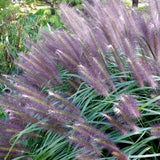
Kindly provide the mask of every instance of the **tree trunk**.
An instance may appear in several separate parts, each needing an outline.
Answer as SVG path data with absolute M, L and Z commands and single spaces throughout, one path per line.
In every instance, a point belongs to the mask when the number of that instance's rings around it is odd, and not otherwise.
M 132 7 L 138 7 L 138 4 L 139 0 L 132 0 Z

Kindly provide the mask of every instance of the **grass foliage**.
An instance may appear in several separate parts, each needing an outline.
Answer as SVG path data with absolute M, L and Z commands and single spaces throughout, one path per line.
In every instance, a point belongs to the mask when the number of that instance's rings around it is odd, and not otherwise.
M 98 0 L 91 3 L 84 1 L 82 10 L 78 10 L 65 4 L 60 4 L 61 17 L 67 26 L 65 30 L 50 29 L 50 32 L 43 29 L 40 32 L 41 39 L 36 43 L 30 40 L 26 40 L 26 45 L 30 50 L 29 54 L 23 53 L 19 54 L 19 59 L 14 63 L 22 70 L 21 74 L 12 76 L 6 75 L 2 75 L 0 79 L 1 87 L 0 105 L 2 109 L 0 112 L 0 158 L 7 160 L 12 159 L 16 160 L 20 159 L 69 160 L 114 160 L 159 159 L 160 155 L 160 143 L 159 139 L 160 131 L 160 109 L 159 105 L 160 101 L 159 91 L 160 50 L 159 46 L 160 40 L 159 35 L 160 31 L 159 27 L 160 7 L 158 0 L 150 0 L 149 5 L 148 14 L 129 9 L 119 0 L 112 0 L 105 2 Z

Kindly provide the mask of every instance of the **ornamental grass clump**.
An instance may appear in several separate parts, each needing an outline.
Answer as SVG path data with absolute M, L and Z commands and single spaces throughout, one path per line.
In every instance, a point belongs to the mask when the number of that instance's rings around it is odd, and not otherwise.
M 98 144 L 108 148 L 111 152 L 115 152 L 124 157 L 126 157 L 120 151 L 120 149 L 112 142 L 107 138 L 107 136 L 94 127 L 90 126 L 86 121 L 84 117 L 80 115 L 80 110 L 73 104 L 66 99 L 59 95 L 50 91 L 49 92 L 50 99 L 44 98 L 44 95 L 34 88 L 33 89 L 29 86 L 21 84 L 15 84 L 17 91 L 13 94 L 8 93 L 1 98 L 1 107 L 7 112 L 9 117 L 9 122 L 13 127 L 7 130 L 6 127 L 7 122 L 3 121 L 2 120 L 3 132 L 0 133 L 4 136 L 4 134 L 11 133 L 10 139 L 14 133 L 18 134 L 22 131 L 27 123 L 38 123 L 38 126 L 42 127 L 47 130 L 49 129 L 62 135 L 64 135 L 69 131 L 66 127 L 68 126 L 73 129 L 74 133 L 67 137 L 69 140 L 79 147 L 85 149 L 84 156 L 87 152 L 88 157 L 90 155 L 101 156 L 101 150 L 98 146 Z M 16 129 L 15 125 L 20 125 L 21 127 L 20 129 Z M 1 145 L 1 149 L 3 150 L 3 145 Z M 45 122 L 41 120 L 46 119 Z M 66 123 L 68 125 L 65 127 Z M 19 150 L 16 151 L 19 152 Z M 7 152 L 10 153 L 12 152 Z
M 157 25 L 158 16 L 160 11 L 156 5 L 158 2 L 154 0 L 153 5 L 150 1 L 150 12 L 153 16 L 140 15 L 134 10 L 127 9 L 121 1 L 115 0 L 104 2 L 96 0 L 92 3 L 84 2 L 83 12 L 69 7 L 65 4 L 60 4 L 61 16 L 69 28 L 66 30 L 53 30 L 50 32 L 41 29 L 42 41 L 35 43 L 28 41 L 26 45 L 31 46 L 30 53 L 21 53 L 16 63 L 22 70 L 22 74 L 14 76 L 3 75 L 0 80 L 4 86 L 0 100 L 0 107 L 9 115 L 5 119 L 0 121 L 1 126 L 0 137 L 0 152 L 3 153 L 1 157 L 5 159 L 12 159 L 20 154 L 22 158 L 40 159 L 70 159 L 89 160 L 111 159 L 128 160 L 133 158 L 154 157 L 160 156 L 157 145 L 154 145 L 155 140 L 159 142 L 159 123 L 160 119 L 159 96 L 159 64 L 158 35 L 159 29 Z M 9 144 L 9 139 L 13 140 L 13 143 Z M 149 38 L 146 33 L 152 33 Z M 157 95 L 154 99 L 151 95 Z M 52 142 L 49 140 L 51 135 Z

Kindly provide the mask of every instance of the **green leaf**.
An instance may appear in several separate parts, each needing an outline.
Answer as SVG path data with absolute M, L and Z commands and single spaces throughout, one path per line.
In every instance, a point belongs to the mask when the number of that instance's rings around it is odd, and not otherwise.
M 155 97 L 154 99 L 152 99 L 140 107 L 139 106 L 138 111 L 141 110 L 147 106 L 153 103 L 154 102 L 155 102 L 160 99 L 160 96 Z

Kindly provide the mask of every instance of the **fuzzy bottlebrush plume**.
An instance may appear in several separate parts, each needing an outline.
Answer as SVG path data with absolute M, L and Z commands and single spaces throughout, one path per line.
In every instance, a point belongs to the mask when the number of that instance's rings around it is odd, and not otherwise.
M 114 84 L 111 78 L 109 73 L 106 68 L 106 67 L 103 62 L 99 59 L 95 57 L 89 56 L 89 64 L 82 65 L 82 64 L 78 66 L 78 71 L 80 75 L 85 78 L 83 79 L 93 86 L 94 89 L 98 91 L 101 95 L 107 96 L 109 91 L 110 90 L 114 90 L 116 89 Z
M 116 62 L 120 71 L 124 72 L 125 70 L 123 64 L 119 55 L 117 49 L 121 43 L 122 40 L 121 39 L 122 34 L 125 27 L 123 19 L 127 18 L 125 16 L 124 18 L 125 10 L 126 12 L 124 5 L 119 1 L 110 1 L 106 3 L 101 2 L 96 0 L 95 2 L 94 0 L 94 5 L 91 5 L 86 2 L 85 4 L 84 2 L 84 6 L 86 10 L 86 12 L 94 19 L 91 21 L 89 21 L 90 23 L 98 28 L 98 30 L 101 30 L 101 34 L 103 34 L 104 35 L 106 40 L 104 42 L 104 40 L 102 41 L 111 46 L 112 46 L 112 52 Z M 105 49 L 105 52 L 107 52 L 107 46 Z
M 123 45 L 123 49 L 125 53 L 129 68 L 135 79 L 139 85 L 140 87 L 144 87 L 147 82 L 151 87 L 156 88 L 158 84 L 154 81 L 153 76 L 153 72 L 151 66 L 148 62 L 146 57 L 143 54 L 142 56 L 137 54 L 136 53 L 135 49 L 134 44 L 130 42 L 131 40 L 126 38 L 124 41 Z
M 80 57 L 80 59 L 78 67 L 78 71 L 82 76 L 88 82 L 101 94 L 105 96 L 107 95 L 108 86 L 113 89 L 115 89 L 115 87 L 113 83 L 109 73 L 106 68 L 105 65 L 107 63 L 106 60 L 104 53 L 106 52 L 107 44 L 108 44 L 107 40 L 104 35 L 102 30 L 99 28 L 94 26 L 89 23 L 74 10 L 65 5 L 61 5 L 60 7 L 62 11 L 62 17 L 67 24 L 72 33 L 75 34 L 82 45 L 82 53 L 83 53 Z M 97 87 L 101 85 L 105 87 L 105 91 L 101 90 L 103 88 L 101 87 Z M 74 17 L 76 18 L 76 26 L 75 24 L 74 26 L 75 22 L 71 20 L 75 18 Z M 79 23 L 82 24 L 84 29 L 82 31 L 82 27 L 80 27 Z M 87 70 L 87 74 L 84 72 L 86 71 L 85 67 L 90 69 Z M 95 77 L 100 77 L 96 79 L 96 81 L 92 78 Z M 86 76 L 88 75 L 86 74 L 90 75 L 92 76 Z
M 76 156 L 77 160 L 99 160 L 99 158 L 94 155 L 95 156 L 91 156 L 87 154 L 79 154 Z
M 64 109 L 62 110 L 69 113 L 71 113 L 76 116 L 77 116 L 77 121 L 82 121 L 83 123 L 83 119 L 78 119 L 78 118 L 80 115 L 80 111 L 77 106 L 76 106 L 67 99 L 63 97 L 65 96 L 55 93 L 54 93 L 50 91 L 48 91 L 49 96 L 52 98 L 55 98 L 50 100 L 57 103 L 54 103 L 54 107 L 55 106 L 58 108 Z
M 68 101 L 68 105 L 70 104 L 71 106 L 66 109 L 64 109 L 68 107 L 62 108 L 60 104 L 56 106 L 52 105 L 55 104 L 55 100 L 50 100 L 45 97 L 42 93 L 32 86 L 28 86 L 27 84 L 18 83 L 18 84 L 15 83 L 13 88 L 18 88 L 12 94 L 10 93 L 5 93 L 3 97 L 1 95 L 0 100 L 0 107 L 4 109 L 4 110 L 8 115 L 8 121 L 0 121 L 1 130 L 0 135 L 0 153 L 3 153 L 2 157 L 4 158 L 8 152 L 9 152 L 12 158 L 21 155 L 25 152 L 30 152 L 25 150 L 21 145 L 17 144 L 10 150 L 11 145 L 10 145 L 9 141 L 14 134 L 18 134 L 19 132 L 23 130 L 28 123 L 33 124 L 38 123 L 38 126 L 43 127 L 41 128 L 52 130 L 56 133 L 62 135 L 66 134 L 66 130 L 67 131 L 64 127 L 67 122 L 72 121 L 79 121 L 80 123 L 80 117 L 78 108 L 75 108 Z M 35 136 L 32 134 L 28 136 Z
M 151 135 L 155 136 L 160 137 L 160 124 L 156 124 L 158 125 L 153 126 L 151 130 Z
M 67 25 L 72 33 L 75 35 L 76 35 L 77 39 L 79 40 L 83 47 L 83 51 L 85 54 L 85 56 L 91 55 L 94 56 L 99 56 L 97 53 L 98 50 L 102 52 L 104 55 L 103 50 L 107 44 L 107 42 L 102 32 L 99 28 L 91 26 L 89 24 L 85 19 L 85 18 L 79 15 L 74 9 L 67 6 L 67 5 L 62 4 L 61 3 L 60 8 L 62 12 L 61 16 L 64 20 Z M 76 22 L 75 20 L 76 18 Z
M 71 72 L 75 73 L 76 72 L 77 72 L 76 68 L 80 61 L 84 61 L 83 54 L 82 46 L 80 42 L 76 37 L 76 36 L 70 34 L 69 32 L 65 31 L 54 31 L 51 33 L 44 31 L 46 30 L 41 30 L 41 35 L 45 40 L 44 44 L 43 42 L 43 47 L 47 50 L 49 55 L 53 57 L 51 58 L 57 63 L 63 66 Z
M 125 94 L 121 96 L 119 102 L 117 103 L 115 103 L 115 114 L 119 117 L 112 116 L 108 114 L 102 114 L 111 124 L 112 125 L 123 134 L 127 134 L 131 130 L 137 131 L 138 129 L 133 119 L 140 118 L 141 114 L 139 110 L 138 112 L 138 105 L 136 100 L 130 95 Z
M 123 160 L 128 159 L 120 150 L 107 136 L 97 129 L 90 125 L 85 122 L 85 117 L 81 116 L 78 108 L 68 100 L 61 95 L 50 91 L 48 92 L 50 96 L 48 100 L 45 95 L 32 86 L 28 86 L 27 84 L 22 84 L 17 79 L 18 84 L 15 82 L 14 87 L 18 89 L 12 93 L 7 93 L 2 97 L 0 99 L 1 104 L 0 105 L 9 115 L 9 122 L 13 126 L 9 129 L 5 127 L 7 123 L 2 122 L 2 125 L 1 125 L 3 132 L 1 132 L 2 136 L 7 135 L 11 138 L 13 134 L 17 133 L 24 128 L 27 123 L 35 123 L 39 122 L 38 125 L 46 129 L 51 129 L 55 132 L 60 133 L 58 134 L 64 135 L 67 130 L 63 127 L 68 123 L 73 124 L 69 126 L 74 132 L 70 134 L 69 139 L 73 144 L 77 145 L 81 148 L 86 149 L 83 153 L 76 155 L 81 159 L 84 157 L 101 157 L 101 151 L 102 147 L 99 147 L 100 144 L 104 148 L 106 148 L 116 157 Z M 4 148 L 9 150 L 9 146 L 4 146 L 2 145 L 0 149 L 5 153 Z M 22 150 L 14 150 L 13 148 L 12 152 L 16 151 L 21 153 Z M 40 121 L 45 118 L 45 121 Z
M 105 96 L 107 95 L 107 88 L 111 89 L 115 89 L 114 83 L 113 83 L 109 73 L 107 70 L 104 62 L 103 59 L 96 49 L 95 51 L 96 53 L 95 57 L 91 56 L 85 52 L 82 50 L 84 50 L 79 40 L 74 37 L 76 36 L 71 36 L 70 34 L 66 32 L 61 33 L 59 32 L 51 34 L 54 36 L 50 36 L 50 39 L 48 39 L 47 32 L 44 31 L 41 33 L 44 38 L 46 41 L 44 44 L 48 50 L 50 48 L 50 53 L 54 55 L 54 60 L 59 64 L 60 64 L 66 68 L 72 73 L 76 73 L 79 72 L 85 80 L 91 84 L 99 93 Z M 83 72 L 83 69 L 81 69 L 81 64 L 88 68 L 87 74 Z M 93 77 L 97 77 L 96 82 L 88 75 L 92 75 Z M 56 44 L 57 44 L 55 49 L 51 49 Z M 106 91 L 103 91 L 103 87 L 106 88 Z M 49 46 L 52 41 L 52 46 L 51 47 Z M 52 40 L 51 42 L 48 42 L 48 40 Z M 89 81 L 86 79 L 90 79 L 90 81 Z M 101 85 L 102 87 L 97 87 Z M 59 47 L 59 49 L 57 48 L 56 47 Z
M 9 121 L 1 120 L 0 121 L 0 159 L 2 158 L 6 160 L 10 160 L 19 156 L 23 156 L 22 155 L 30 152 L 29 151 L 25 146 L 24 143 L 26 139 L 26 138 L 30 137 L 35 138 L 39 137 L 39 135 L 33 132 L 28 134 L 24 135 L 18 139 L 12 137 L 20 133 L 25 127 L 24 122 L 22 122 L 22 118 L 18 123 L 17 118 L 15 121 L 15 117 L 10 119 L 10 113 L 8 113 L 9 115 Z M 23 138 L 23 144 L 21 141 Z M 27 158 L 23 158 L 25 159 L 27 160 Z M 16 144 L 15 142 L 16 140 Z
M 43 94 L 38 90 L 32 86 L 31 85 L 23 84 L 18 79 L 16 84 L 15 82 L 13 89 L 16 88 L 15 92 L 11 94 L 5 94 L 3 98 L 2 96 L 0 99 L 1 105 L 0 103 L 1 108 L 3 108 L 8 111 L 9 109 L 11 121 L 15 123 L 20 123 L 20 124 L 25 122 L 30 123 L 36 123 L 42 119 L 47 118 L 47 122 L 43 122 L 39 124 L 39 125 L 44 127 L 48 129 L 52 129 L 62 134 L 66 131 L 63 129 L 63 125 L 67 122 L 58 121 L 51 111 L 55 109 L 57 111 L 53 105 L 52 106 L 52 102 L 47 99 L 44 94 Z M 14 79 L 16 83 L 16 78 L 14 78 Z
M 158 87 L 158 84 L 154 81 L 153 76 L 158 74 L 159 76 L 159 69 L 160 50 L 159 46 L 160 42 L 159 36 L 160 30 L 159 25 L 160 9 L 159 11 L 160 6 L 157 0 L 149 0 L 148 13 L 146 14 L 138 15 L 134 15 L 133 19 L 135 23 L 131 23 L 132 26 L 129 28 L 133 29 L 135 29 L 131 32 L 134 33 L 136 38 L 134 38 L 134 42 L 132 37 L 127 37 L 127 43 L 129 50 L 126 50 L 125 43 L 122 43 L 122 48 L 125 53 L 126 56 L 129 60 L 129 67 L 140 86 L 144 86 L 145 85 L 141 83 L 147 82 L 151 87 L 156 88 Z M 140 48 L 140 54 L 136 55 L 138 54 L 134 50 L 138 48 Z M 142 80 L 143 78 L 143 82 L 140 82 L 140 76 Z M 135 28 L 134 26 L 133 24 L 135 24 Z M 135 71 L 136 69 L 137 67 L 137 71 Z M 130 53 L 133 52 L 135 53 Z M 139 71 L 139 76 L 138 74 Z M 138 75 L 139 77 L 136 76 Z
M 129 116 L 133 118 L 139 118 L 141 115 L 140 111 L 138 111 L 139 106 L 138 106 L 137 102 L 133 97 L 133 96 L 125 94 L 121 96 L 120 99 L 119 104 L 120 108 L 118 108 L 124 112 Z
M 115 104 L 115 106 L 117 109 L 119 113 L 123 118 L 124 122 L 128 124 L 129 125 L 128 129 L 130 129 L 134 131 L 137 131 L 138 129 L 138 128 L 135 123 L 133 119 L 136 118 L 140 117 L 141 113 L 140 115 L 140 111 L 138 111 L 138 106 L 136 101 L 132 96 L 128 95 L 122 95 L 120 98 L 119 102 Z
M 43 129 L 42 127 L 36 128 L 35 129 L 36 124 L 34 127 L 34 131 L 33 129 L 32 132 L 26 132 L 24 135 L 24 131 L 26 124 L 27 123 L 23 121 L 22 118 L 18 120 L 18 117 L 15 117 L 15 115 L 11 117 L 10 116 L 10 112 L 12 111 L 7 110 L 8 116 L 10 118 L 6 121 L 7 120 L 0 120 L 0 158 L 2 158 L 6 160 L 8 160 L 22 156 L 29 153 L 29 151 L 26 147 L 27 138 L 38 138 L 42 137 L 35 131 L 38 130 Z M 27 160 L 28 159 L 24 157 L 24 159 L 25 159 Z
M 100 94 L 105 96 L 108 95 L 108 84 L 114 90 L 115 88 L 109 73 L 104 66 L 107 62 L 105 54 L 108 50 L 107 45 L 110 45 L 111 50 L 114 58 L 119 70 L 123 72 L 126 70 L 122 62 L 122 60 L 118 52 L 121 50 L 123 51 L 128 62 L 129 69 L 130 69 L 135 79 L 142 88 L 148 83 L 151 87 L 155 88 L 159 85 L 153 80 L 153 74 L 155 74 L 155 67 L 150 67 L 151 65 L 145 60 L 146 58 L 143 53 L 142 55 L 136 53 L 136 49 L 141 46 L 142 48 L 142 43 L 139 44 L 140 37 L 146 37 L 142 26 L 145 26 L 145 23 L 149 21 L 148 19 L 139 15 L 134 10 L 130 11 L 126 8 L 124 4 L 117 0 L 116 1 L 112 0 L 108 2 L 102 2 L 98 0 L 95 0 L 92 5 L 86 2 L 84 4 L 84 9 L 87 15 L 87 16 L 80 17 L 80 12 L 79 14 L 73 9 L 63 4 L 59 7 L 62 11 L 62 17 L 69 28 L 74 35 L 79 40 L 82 45 L 81 49 L 83 53 L 81 57 L 86 57 L 85 61 L 81 61 L 78 66 L 78 71 L 84 79 L 94 87 Z M 101 77 L 101 81 L 97 79 L 95 82 L 92 77 Z M 98 87 L 98 83 L 103 85 L 105 92 L 101 88 L 103 87 Z M 93 60 L 94 58 L 94 65 L 94 69 L 92 69 Z M 98 72 L 95 71 L 96 68 L 99 68 Z M 86 73 L 91 76 L 86 77 Z M 76 22 L 77 23 L 72 19 L 76 18 Z M 100 55 L 98 51 L 102 54 Z M 80 26 L 83 24 L 83 27 Z M 108 83 L 106 86 L 106 82 Z
M 59 75 L 58 71 L 54 62 L 52 61 L 51 60 L 49 55 L 47 56 L 40 54 L 41 50 L 40 51 L 40 47 L 36 46 L 38 47 L 35 49 L 39 49 L 38 53 L 26 54 L 21 54 L 20 57 L 21 58 L 20 62 L 15 63 L 21 68 L 24 70 L 24 75 L 23 73 L 24 78 L 28 80 L 28 81 L 34 85 L 39 86 L 43 86 L 47 84 L 47 83 L 53 86 L 54 86 L 61 83 L 61 81 L 59 77 L 57 76 Z
M 128 62 L 129 68 L 133 74 L 134 77 L 140 86 L 144 88 L 146 81 L 151 87 L 156 88 L 157 84 L 153 78 L 153 74 L 158 74 L 159 72 L 156 66 L 151 68 L 149 62 L 144 60 L 146 58 L 143 54 L 138 56 L 135 50 L 139 47 L 143 47 L 143 49 L 146 53 L 151 59 L 150 61 L 157 59 L 158 61 L 159 53 L 158 45 L 159 43 L 158 37 L 159 31 L 158 24 L 156 24 L 160 21 L 156 18 L 159 18 L 159 9 L 158 11 L 159 5 L 157 1 L 150 1 L 150 6 L 151 6 L 150 10 L 152 16 L 150 17 L 138 15 L 134 10 L 130 11 L 118 0 L 112 0 L 104 3 L 96 0 L 92 6 L 86 2 L 84 4 L 86 11 L 91 18 L 92 16 L 92 22 L 90 19 L 89 23 L 93 23 L 101 29 L 107 40 L 112 47 L 112 52 L 116 62 L 120 71 L 125 71 L 119 55 L 118 56 L 117 48 L 121 49 L 124 53 Z M 143 37 L 143 39 L 140 40 L 140 37 Z M 154 47 L 155 51 L 151 49 Z M 156 68 L 157 73 L 154 72 Z M 138 45 L 140 41 L 140 46 Z M 138 60 L 142 58 L 143 60 Z
M 74 130 L 74 134 L 71 136 L 69 136 L 69 138 L 73 143 L 77 145 L 81 148 L 81 147 L 84 149 L 80 155 L 76 155 L 79 156 L 76 158 L 81 159 L 85 158 L 83 157 L 89 158 L 90 156 L 92 160 L 93 155 L 96 160 L 97 158 L 95 157 L 100 157 L 101 153 L 99 147 L 99 145 L 101 149 L 104 148 L 108 149 L 112 154 L 114 156 L 120 159 L 121 160 L 126 160 L 128 159 L 126 155 L 124 155 L 116 145 L 103 133 L 99 130 L 92 126 L 86 123 L 75 123 L 74 125 L 70 126 L 68 127 L 70 127 Z
M 17 123 L 17 124 L 11 121 L 9 122 L 2 120 L 0 120 L 0 158 L 4 158 L 7 154 L 8 153 L 10 153 L 8 157 L 10 159 L 15 158 L 20 155 L 24 155 L 23 154 L 28 152 L 26 148 L 24 148 L 20 142 L 17 142 L 13 149 L 11 151 L 10 149 L 13 142 L 10 142 L 11 137 L 15 135 L 16 134 L 17 134 L 24 129 L 24 125 L 21 123 Z
M 109 93 L 108 88 L 105 84 L 105 80 L 103 79 L 101 79 L 101 74 L 100 76 L 99 72 L 96 72 L 96 73 L 92 70 L 91 69 L 86 67 L 82 65 L 79 65 L 78 68 L 80 76 L 81 74 L 83 78 L 84 77 L 85 82 L 86 81 L 93 86 L 93 88 L 97 90 L 101 95 L 108 96 Z
M 143 43 L 145 43 L 147 47 L 146 48 L 147 51 L 146 52 L 157 61 L 159 62 L 160 58 L 160 27 L 160 5 L 158 1 L 159 0 L 149 0 L 149 18 L 142 21 L 143 23 L 141 30 L 142 30 L 143 35 L 142 35 L 144 40 Z M 138 25 L 141 26 L 141 24 Z
M 74 133 L 68 137 L 71 142 L 81 148 L 85 149 L 84 151 L 83 149 L 83 154 L 78 154 L 77 157 L 80 160 L 84 158 L 84 157 L 94 159 L 92 158 L 97 159 L 96 157 L 100 157 L 101 153 L 101 148 L 98 147 L 98 143 L 99 144 L 103 146 L 103 148 L 107 148 L 115 157 L 117 157 L 122 160 L 126 160 L 127 158 L 127 156 L 122 153 L 121 152 L 119 148 L 104 134 L 100 131 L 92 126 L 86 123 L 85 122 L 85 117 L 81 117 L 80 119 L 79 110 L 74 105 L 65 99 L 61 96 L 57 94 L 50 91 L 49 90 L 49 95 L 55 98 L 67 107 L 70 111 L 70 113 L 74 114 L 75 116 L 77 113 L 77 119 L 73 119 L 74 122 L 76 122 L 72 125 L 67 125 L 68 127 L 73 129 Z M 79 115 L 79 119 L 78 117 Z
M 24 148 L 23 149 L 21 145 L 15 145 L 15 148 L 10 151 L 10 156 L 9 154 L 8 159 L 10 159 L 10 160 L 24 154 L 25 153 L 29 152 Z M 6 142 L 10 140 L 8 139 L 7 141 L 6 139 L 4 140 L 4 137 L 0 137 L 3 138 L 3 140 L 0 140 L 0 145 L 1 143 L 0 148 L 0 158 L 4 158 L 8 152 L 11 146 L 11 144 Z
M 123 134 L 127 134 L 128 131 L 127 131 L 125 127 L 122 127 L 124 126 L 120 123 L 122 122 L 117 121 L 117 118 L 115 118 L 112 116 L 106 113 L 104 115 L 102 112 L 102 116 L 104 116 L 111 124 L 113 126 Z
M 105 55 L 108 51 L 108 47 L 109 45 L 114 58 L 114 62 L 120 71 L 125 72 L 125 67 L 119 54 L 119 51 L 123 51 L 129 67 L 135 79 L 142 88 L 147 84 L 156 89 L 158 85 L 153 79 L 153 75 L 159 73 L 159 68 L 157 65 L 151 65 L 148 61 L 149 58 L 154 64 L 154 60 L 151 55 L 157 56 L 156 55 L 147 51 L 146 48 L 146 44 L 141 40 L 140 42 L 140 36 L 145 37 L 148 42 L 147 33 L 150 32 L 154 33 L 153 29 L 150 31 L 148 24 L 153 20 L 139 15 L 133 10 L 129 12 L 125 5 L 118 0 L 114 1 L 101 2 L 100 0 L 96 0 L 91 4 L 84 2 L 84 9 L 87 16 L 81 16 L 81 12 L 78 12 L 74 9 L 64 4 L 60 4 L 61 15 L 68 27 L 70 31 L 58 31 L 54 30 L 50 33 L 44 30 L 41 30 L 41 36 L 44 38 L 45 42 L 40 42 L 34 46 L 33 50 L 36 54 L 30 59 L 37 64 L 31 65 L 31 69 L 26 70 L 27 74 L 32 75 L 30 79 L 33 81 L 36 75 L 40 82 L 44 79 L 45 82 L 51 78 L 59 82 L 61 81 L 47 72 L 41 72 L 46 70 L 40 66 L 38 66 L 36 59 L 42 59 L 48 57 L 48 60 L 53 60 L 53 62 L 63 66 L 71 73 L 78 73 L 99 93 L 104 96 L 107 96 L 109 91 L 116 89 L 107 67 L 108 60 Z M 136 51 L 138 47 L 145 47 L 140 50 L 146 51 L 147 57 L 143 54 L 137 54 Z M 38 74 L 33 73 L 32 70 L 35 70 L 36 66 Z M 40 80 L 39 72 L 44 74 Z M 23 56 L 27 59 L 26 63 L 29 63 L 27 56 Z M 103 85 L 105 89 L 101 89 Z M 44 53 L 43 55 L 37 53 Z

